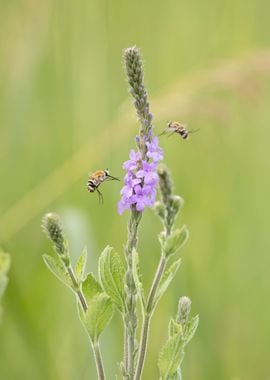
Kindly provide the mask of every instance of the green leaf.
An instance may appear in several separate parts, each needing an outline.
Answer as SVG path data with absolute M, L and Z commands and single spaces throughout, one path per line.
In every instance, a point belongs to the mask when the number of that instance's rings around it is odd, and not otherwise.
M 80 257 L 79 258 L 75 267 L 75 272 L 77 276 L 77 277 L 79 284 L 82 280 L 83 279 L 86 266 L 87 256 L 87 248 L 85 247 Z
M 125 301 L 124 303 L 125 295 L 124 288 L 125 268 L 122 260 L 118 253 L 111 247 L 107 246 L 103 251 L 100 257 L 99 262 L 99 278 L 102 285 L 105 291 L 111 298 L 113 302 L 121 313 L 124 309 Z
M 193 337 L 197 329 L 199 322 L 199 315 L 196 315 L 196 316 L 187 321 L 184 326 L 184 331 L 183 338 L 185 346 L 188 344 Z
M 42 256 L 45 263 L 48 268 L 60 281 L 73 290 L 74 290 L 74 287 L 70 277 L 65 268 L 64 265 L 58 257 L 54 257 L 44 254 Z
M 180 266 L 181 262 L 181 258 L 171 264 L 171 265 L 166 271 L 163 275 L 159 284 L 154 301 L 154 308 L 158 302 L 167 289 L 171 282 L 175 276 Z
M 83 317 L 85 326 L 88 332 L 90 337 L 93 342 L 97 342 L 100 335 L 110 321 L 113 315 L 113 304 L 110 298 L 107 294 L 103 293 L 99 293 L 91 299 L 88 305 L 88 309 Z
M 168 334 L 170 338 L 171 337 L 174 336 L 174 335 L 182 332 L 182 325 L 178 323 L 172 318 L 171 317 L 169 324 Z
M 141 275 L 139 264 L 139 256 L 138 251 L 137 253 L 135 249 L 133 249 L 132 254 L 132 268 L 133 276 L 137 292 L 137 294 L 141 303 L 142 307 L 145 308 L 145 299 L 143 287 L 141 279 L 142 276 Z
M 180 366 L 184 356 L 184 346 L 181 332 L 169 338 L 161 350 L 158 361 L 158 365 L 161 377 L 162 380 L 165 380 L 175 378 L 175 374 L 176 374 Z
M 88 273 L 86 277 L 82 283 L 82 291 L 86 299 L 88 306 L 92 299 L 97 295 L 103 292 L 102 288 L 98 281 L 97 281 L 95 277 L 92 273 Z
M 168 257 L 176 253 L 185 243 L 188 239 L 188 235 L 189 236 L 187 227 L 184 225 L 181 229 L 177 229 L 173 230 L 171 234 L 164 241 L 164 237 L 163 236 L 160 240 L 164 254 L 167 258 Z

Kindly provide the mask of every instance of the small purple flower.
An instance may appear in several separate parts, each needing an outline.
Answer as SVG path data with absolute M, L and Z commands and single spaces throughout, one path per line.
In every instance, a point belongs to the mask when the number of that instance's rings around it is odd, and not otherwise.
M 141 159 L 141 154 L 140 152 L 136 152 L 132 149 L 129 154 L 130 160 L 124 162 L 123 167 L 124 169 L 128 171 L 131 170 L 135 170 L 138 166 L 138 161 L 142 160 Z
M 145 161 L 143 161 L 142 164 L 142 169 L 137 171 L 136 176 L 138 178 L 142 178 L 144 183 L 144 184 L 149 185 L 153 184 L 151 185 L 155 186 L 158 182 L 158 175 L 156 171 L 156 163 L 149 163 Z
M 155 136 L 151 142 L 146 142 L 147 150 L 147 156 L 150 160 L 151 157 L 153 160 L 153 162 L 157 162 L 163 159 L 163 152 L 161 148 L 159 147 L 158 142 L 158 138 L 156 137 Z
M 140 151 L 135 152 L 134 150 L 130 150 L 130 160 L 124 162 L 123 167 L 127 172 L 124 179 L 124 186 L 121 191 L 121 199 L 118 204 L 118 211 L 121 215 L 125 209 L 130 209 L 132 205 L 135 205 L 137 211 L 142 212 L 147 207 L 152 207 L 155 201 L 156 195 L 156 190 L 155 188 L 158 182 L 157 165 L 159 161 L 163 158 L 162 150 L 159 146 L 157 137 L 155 137 L 146 143 L 146 159 L 142 159 L 142 155 Z

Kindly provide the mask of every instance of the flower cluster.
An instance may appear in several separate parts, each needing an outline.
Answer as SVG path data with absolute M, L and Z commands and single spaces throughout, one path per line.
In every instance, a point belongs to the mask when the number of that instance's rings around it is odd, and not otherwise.
M 125 184 L 121 191 L 121 199 L 118 204 L 118 211 L 121 215 L 125 209 L 129 209 L 134 205 L 137 211 L 141 212 L 146 207 L 152 207 L 156 198 L 156 186 L 158 182 L 157 166 L 159 161 L 163 158 L 162 150 L 159 146 L 157 136 L 150 141 L 146 143 L 147 150 L 145 159 L 143 159 L 142 153 L 139 151 L 130 150 L 130 160 L 124 162 L 123 167 L 127 172 L 124 179 Z

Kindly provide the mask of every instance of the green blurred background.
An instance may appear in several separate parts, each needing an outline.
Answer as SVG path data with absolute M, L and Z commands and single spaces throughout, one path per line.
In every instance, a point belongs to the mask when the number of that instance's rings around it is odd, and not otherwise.
M 187 294 L 193 301 L 193 313 L 201 314 L 198 332 L 188 348 L 183 367 L 183 379 L 269 380 L 270 309 L 269 304 L 270 280 L 270 240 L 268 227 L 270 218 L 269 144 L 270 134 L 270 50 L 269 1 L 234 0 L 222 1 L 209 0 L 127 1 L 86 0 L 66 1 L 1 0 L 0 5 L 0 161 L 0 245 L 12 254 L 12 266 L 8 288 L 4 298 L 4 313 L 0 331 L 0 380 L 96 379 L 95 369 L 87 338 L 79 322 L 73 297 L 46 269 L 40 256 L 43 252 L 51 253 L 50 245 L 41 232 L 40 219 L 45 212 L 54 210 L 63 217 L 75 261 L 86 243 L 89 251 L 88 269 L 96 272 L 97 259 L 104 246 L 109 243 L 121 253 L 126 237 L 127 212 L 120 218 L 115 211 L 121 185 L 115 182 L 103 186 L 105 203 L 100 207 L 96 194 L 88 194 L 85 187 L 88 173 L 97 169 L 108 167 L 113 175 L 123 177 L 121 166 L 134 142 L 137 127 L 135 113 L 128 95 L 122 60 L 122 49 L 135 44 L 141 48 L 144 56 L 146 81 L 157 131 L 162 131 L 170 119 L 186 122 L 191 129 L 201 129 L 186 142 L 177 137 L 161 139 L 166 161 L 174 177 L 175 191 L 186 200 L 180 222 L 188 225 L 191 237 L 183 252 L 183 264 L 167 295 L 162 299 L 152 323 L 150 347 L 143 379 L 157 379 L 156 360 L 159 350 L 166 337 L 169 318 L 175 313 L 178 297 Z M 148 286 L 158 260 L 159 250 L 156 236 L 162 226 L 149 209 L 144 213 L 139 247 L 145 284 Z M 120 317 L 116 316 L 102 337 L 101 343 L 109 380 L 113 379 L 122 353 L 121 342 L 122 334 Z

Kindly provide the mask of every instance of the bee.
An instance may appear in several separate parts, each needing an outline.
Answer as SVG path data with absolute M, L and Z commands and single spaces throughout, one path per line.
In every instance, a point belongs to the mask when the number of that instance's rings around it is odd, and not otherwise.
M 89 176 L 87 183 L 87 189 L 90 193 L 91 192 L 97 191 L 99 199 L 100 202 L 103 203 L 103 196 L 99 189 L 99 186 L 104 182 L 108 180 L 116 180 L 120 181 L 119 179 L 110 175 L 108 169 L 104 169 L 106 170 L 98 170 Z
M 175 133 L 179 134 L 182 138 L 182 139 L 186 140 L 189 138 L 189 134 L 192 133 L 196 132 L 199 130 L 187 130 L 185 125 L 182 124 L 178 122 L 174 121 L 175 122 L 169 122 L 166 129 L 159 135 L 168 134 L 168 136 L 170 136 Z

